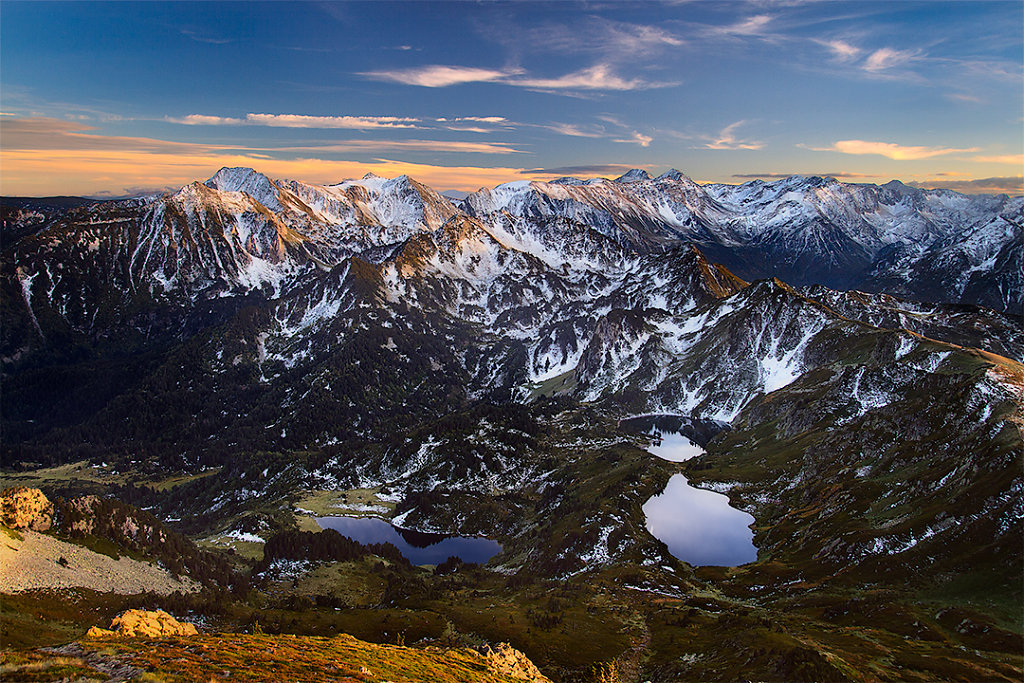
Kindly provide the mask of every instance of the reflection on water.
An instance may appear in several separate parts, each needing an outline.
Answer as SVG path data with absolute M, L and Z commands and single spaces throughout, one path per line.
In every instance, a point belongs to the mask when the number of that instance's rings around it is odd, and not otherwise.
M 647 450 L 651 453 L 665 460 L 676 462 L 685 461 L 704 453 L 704 449 L 682 434 L 661 432 L 659 440 L 649 446 Z
M 757 560 L 757 551 L 752 541 L 753 535 L 749 526 L 755 521 L 751 515 L 730 506 L 728 497 L 719 493 L 690 486 L 685 476 L 677 474 L 671 477 L 663 493 L 651 498 L 642 508 L 646 518 L 646 525 L 651 534 L 666 544 L 672 555 L 694 566 L 735 566 Z M 681 433 L 660 431 L 660 440 L 648 447 L 649 452 L 667 461 L 682 462 L 702 454 L 704 449 Z
M 452 555 L 466 562 L 484 564 L 500 551 L 501 547 L 496 541 L 486 538 L 449 536 L 396 528 L 383 520 L 369 517 L 340 517 L 317 517 L 317 523 L 324 529 L 333 529 L 342 535 L 363 544 L 378 543 L 392 543 L 413 565 L 439 564 Z
M 705 447 L 710 440 L 720 433 L 729 430 L 729 424 L 711 420 L 690 418 L 685 416 L 664 414 L 662 415 L 649 415 L 626 418 L 620 421 L 620 426 L 624 431 L 635 434 L 680 434 L 699 447 Z
M 683 475 L 677 474 L 671 477 L 663 493 L 651 498 L 642 508 L 646 518 L 646 525 L 651 534 L 666 544 L 672 555 L 694 566 L 736 566 L 757 560 L 757 551 L 752 541 L 752 532 L 749 526 L 755 521 L 751 515 L 731 507 L 727 496 L 690 486 Z

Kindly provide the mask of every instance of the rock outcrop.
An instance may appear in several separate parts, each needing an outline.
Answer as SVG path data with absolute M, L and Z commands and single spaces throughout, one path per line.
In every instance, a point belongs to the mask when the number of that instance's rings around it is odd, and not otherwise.
M 532 683 L 551 683 L 550 679 L 543 675 L 527 656 L 507 643 L 500 643 L 495 646 L 487 645 L 477 648 L 477 652 L 487 661 L 489 667 L 493 672 Z
M 0 524 L 15 529 L 30 529 L 36 531 L 46 531 L 52 526 L 54 506 L 39 489 L 23 487 L 14 487 L 4 490 L 0 496 Z
M 97 627 L 91 627 L 85 636 L 89 638 L 119 637 L 126 638 L 134 637 L 153 638 L 168 636 L 193 636 L 199 634 L 195 625 L 187 622 L 180 622 L 163 610 L 150 611 L 134 609 L 130 609 L 113 619 L 110 630 Z

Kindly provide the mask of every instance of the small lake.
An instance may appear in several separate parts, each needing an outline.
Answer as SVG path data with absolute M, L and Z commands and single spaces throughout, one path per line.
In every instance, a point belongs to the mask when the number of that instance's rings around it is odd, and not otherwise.
M 685 461 L 704 453 L 704 449 L 682 434 L 661 432 L 660 443 L 653 443 L 646 449 L 651 453 L 662 459 L 675 462 Z
M 736 566 L 756 561 L 757 550 L 752 541 L 753 535 L 749 526 L 755 521 L 751 515 L 730 506 L 728 496 L 711 491 L 692 487 L 683 474 L 674 474 L 663 492 L 647 501 L 642 508 L 645 515 L 647 528 L 652 535 L 664 542 L 673 556 L 694 566 Z M 648 448 L 649 452 L 663 459 L 675 462 L 685 461 L 703 453 L 703 449 L 682 433 L 661 432 L 661 443 Z
M 440 564 L 453 555 L 468 563 L 485 564 L 502 549 L 495 540 L 479 537 L 458 537 L 398 528 L 383 520 L 371 517 L 353 517 L 336 516 L 315 518 L 322 529 L 333 529 L 343 536 L 364 544 L 377 543 L 390 543 L 397 547 L 401 554 L 414 565 Z

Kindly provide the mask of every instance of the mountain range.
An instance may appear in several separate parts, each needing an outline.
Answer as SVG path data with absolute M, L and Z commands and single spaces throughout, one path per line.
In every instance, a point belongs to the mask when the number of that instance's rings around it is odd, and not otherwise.
M 924 338 L 980 349 L 1018 360 L 1024 357 L 1020 315 L 1024 301 L 1024 199 L 911 189 L 895 181 L 884 186 L 843 184 L 829 178 L 793 177 L 771 183 L 700 186 L 674 170 L 655 179 L 636 169 L 615 180 L 512 182 L 452 200 L 405 176 L 389 180 L 371 176 L 328 186 L 272 180 L 248 168 L 224 168 L 204 183 L 195 182 L 170 195 L 61 209 L 49 215 L 23 208 L 5 218 L 5 231 L 30 232 L 4 249 L 2 354 L 5 372 L 24 375 L 82 360 L 158 354 L 163 365 L 179 362 L 163 354 L 184 344 L 198 356 L 174 371 L 199 375 L 214 394 L 232 393 L 221 380 L 248 371 L 263 390 L 277 393 L 286 413 L 274 415 L 261 438 L 283 448 L 310 448 L 353 436 L 373 437 L 372 415 L 312 425 L 308 416 L 319 412 L 390 413 L 408 404 L 447 410 L 465 400 L 522 400 L 556 394 L 621 404 L 624 411 L 673 413 L 728 423 L 755 397 L 782 388 L 809 370 L 840 359 L 858 338 L 879 337 L 896 360 L 930 345 Z M 193 438 L 214 442 L 251 417 L 251 398 L 233 397 Z M 40 419 L 31 400 L 16 389 L 9 432 L 35 436 L 63 421 Z M 115 419 L 119 403 L 90 400 L 70 411 Z M 373 362 L 354 366 L 345 355 L 368 354 Z M 126 396 L 138 378 L 105 392 Z M 380 384 L 395 385 L 394 395 L 373 395 Z
M 884 677 L 1015 677 L 1020 600 L 1024 425 L 1024 199 L 800 177 L 738 185 L 699 185 L 674 170 L 655 179 L 637 169 L 618 178 L 507 183 L 453 200 L 406 176 L 313 185 L 234 168 L 161 196 L 102 202 L 4 200 L 0 282 L 4 474 L 41 482 L 48 495 L 117 494 L 194 539 L 234 538 L 300 550 L 307 498 L 347 491 L 405 528 L 496 539 L 503 550 L 469 581 L 488 588 L 466 604 L 507 600 L 510 621 L 494 637 L 515 633 L 533 661 L 572 680 L 603 657 L 603 646 L 583 647 L 572 630 L 551 631 L 571 603 L 594 634 L 609 594 L 629 605 L 642 593 L 645 607 L 606 634 L 621 656 L 655 677 L 848 679 L 861 663 Z M 673 556 L 645 527 L 643 505 L 680 472 L 698 486 L 729 494 L 731 503 L 752 515 L 757 561 L 736 569 L 695 568 Z M 458 621 L 455 605 L 435 601 L 436 586 L 408 567 L 345 577 L 373 592 L 387 573 L 390 610 L 397 600 Z M 707 452 L 685 464 L 662 461 L 646 452 L 649 436 L 626 427 L 630 418 L 661 415 Z M 529 612 L 540 642 L 513 623 L 544 596 L 547 612 Z M 708 640 L 698 658 L 679 655 L 678 636 Z M 931 660 L 905 648 L 907 633 L 927 640 Z M 270 580 L 252 563 L 243 567 L 260 586 Z

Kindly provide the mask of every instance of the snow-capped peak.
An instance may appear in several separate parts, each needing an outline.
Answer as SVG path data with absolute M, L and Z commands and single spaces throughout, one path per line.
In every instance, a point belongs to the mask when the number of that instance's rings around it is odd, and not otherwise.
M 667 180 L 680 181 L 685 181 L 690 183 L 694 182 L 689 177 L 678 170 L 673 168 L 664 173 L 656 178 L 656 181 L 663 181 Z
M 634 168 L 615 179 L 615 182 L 620 183 L 630 183 L 651 180 L 651 176 L 643 169 Z
M 244 192 L 268 208 L 278 212 L 282 209 L 278 199 L 278 188 L 269 178 L 251 168 L 245 167 L 224 167 L 204 183 L 207 187 L 224 192 Z

